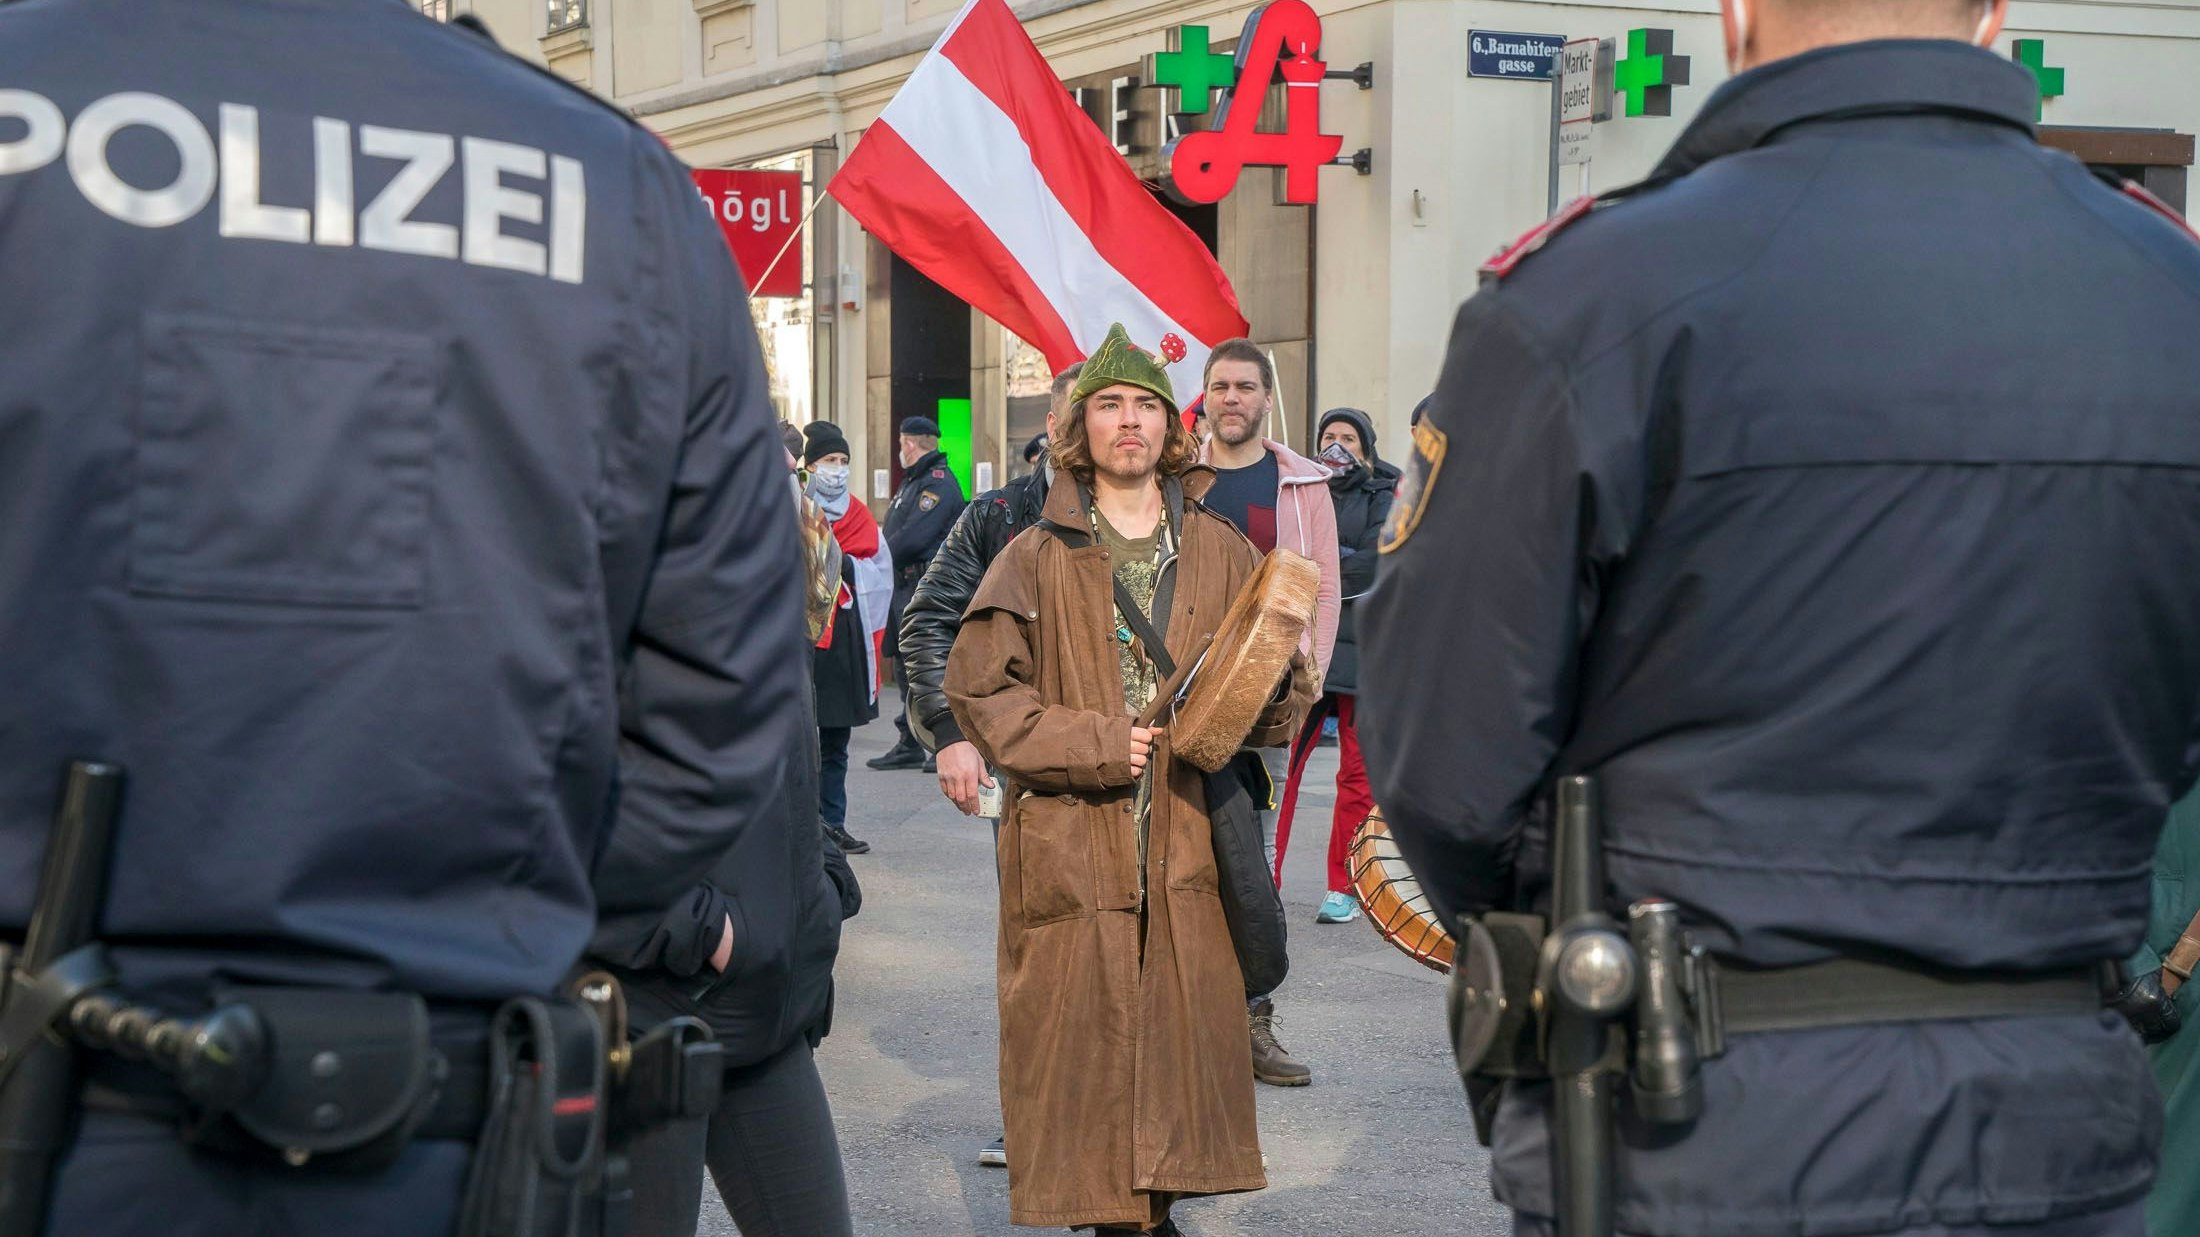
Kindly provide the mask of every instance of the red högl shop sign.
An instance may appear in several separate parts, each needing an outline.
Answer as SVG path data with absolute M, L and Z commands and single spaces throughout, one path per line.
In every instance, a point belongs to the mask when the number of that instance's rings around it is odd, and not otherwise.
M 791 242 L 801 228 L 805 205 L 803 175 L 800 171 L 695 169 L 692 173 L 697 188 L 718 223 L 752 296 L 799 297 L 803 291 L 803 255 L 798 241 Z

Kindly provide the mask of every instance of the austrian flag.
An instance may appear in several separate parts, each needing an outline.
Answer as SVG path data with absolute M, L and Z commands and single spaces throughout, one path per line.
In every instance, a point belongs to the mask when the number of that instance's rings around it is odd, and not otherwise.
M 1200 240 L 1158 201 L 1073 100 L 1003 0 L 970 0 L 852 152 L 827 189 L 862 225 L 913 266 L 1041 351 L 1055 370 L 1083 359 L 1120 320 L 1136 344 L 1165 358 L 1181 404 L 1196 395 L 1207 350 L 1248 327 L 1224 273 Z

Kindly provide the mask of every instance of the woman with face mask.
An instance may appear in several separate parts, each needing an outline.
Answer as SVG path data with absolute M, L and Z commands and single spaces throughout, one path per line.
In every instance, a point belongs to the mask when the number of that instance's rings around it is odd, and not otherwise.
M 865 505 L 851 497 L 851 451 L 844 436 L 828 423 L 817 423 L 807 433 L 803 460 L 808 472 L 805 492 L 831 522 L 834 535 L 843 552 L 842 581 L 833 619 L 826 627 L 813 655 L 820 746 L 819 809 L 823 826 L 848 854 L 866 853 L 870 846 L 847 833 L 846 776 L 851 730 L 877 718 L 878 655 L 892 584 L 890 557 L 877 523 Z
M 1339 408 L 1324 413 L 1319 424 L 1317 461 L 1331 470 L 1329 484 L 1337 521 L 1342 602 L 1338 633 L 1321 696 L 1309 714 L 1293 747 L 1277 828 L 1279 851 L 1286 844 L 1302 774 L 1328 717 L 1336 718 L 1340 760 L 1327 863 L 1327 892 L 1316 915 L 1316 923 L 1346 923 L 1359 915 L 1348 868 L 1348 852 L 1354 832 L 1374 807 L 1355 727 L 1359 657 L 1355 629 L 1356 600 L 1372 588 L 1376 575 L 1377 537 L 1389 514 L 1400 472 L 1376 456 L 1373 420 L 1359 409 Z

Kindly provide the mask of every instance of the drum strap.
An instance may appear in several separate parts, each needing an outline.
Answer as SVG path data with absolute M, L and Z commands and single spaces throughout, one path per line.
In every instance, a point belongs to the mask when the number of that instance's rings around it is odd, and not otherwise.
M 1113 592 L 1116 609 L 1144 648 L 1160 679 L 1166 679 L 1175 674 L 1175 661 L 1167 650 L 1164 638 L 1118 577 L 1113 582 Z

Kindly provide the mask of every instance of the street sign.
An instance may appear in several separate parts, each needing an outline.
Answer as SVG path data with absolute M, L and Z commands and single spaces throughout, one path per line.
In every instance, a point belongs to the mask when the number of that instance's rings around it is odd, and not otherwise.
M 1553 64 L 1564 42 L 1563 35 L 1554 35 L 1470 30 L 1469 76 L 1522 80 L 1550 80 Z
M 696 169 L 692 173 L 698 191 L 718 222 L 745 282 L 764 281 L 750 290 L 754 297 L 800 297 L 803 293 L 803 253 L 799 246 L 788 243 L 800 230 L 805 211 L 803 176 L 799 171 Z
M 1597 97 L 1596 60 L 1599 40 L 1591 38 L 1564 43 L 1559 59 L 1558 100 L 1556 120 L 1558 163 L 1562 165 L 1585 163 L 1589 160 L 1590 137 L 1594 127 Z

